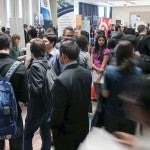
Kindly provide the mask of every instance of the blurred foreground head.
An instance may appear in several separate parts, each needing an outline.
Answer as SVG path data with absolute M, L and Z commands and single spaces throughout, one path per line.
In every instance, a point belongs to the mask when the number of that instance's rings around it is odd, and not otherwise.
M 127 83 L 125 88 L 123 91 L 119 96 L 120 99 L 123 100 L 124 104 L 125 111 L 128 117 L 131 119 L 146 125 L 150 127 L 150 92 L 150 76 L 148 75 L 144 75 L 140 77 L 132 77 L 132 79 Z

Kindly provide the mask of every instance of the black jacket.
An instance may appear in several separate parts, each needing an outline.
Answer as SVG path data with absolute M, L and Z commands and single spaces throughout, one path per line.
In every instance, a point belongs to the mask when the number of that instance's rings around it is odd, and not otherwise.
M 27 72 L 25 66 L 21 64 L 17 69 L 13 75 L 10 81 L 12 84 L 16 98 L 17 102 L 20 101 L 24 102 L 25 103 L 28 99 L 28 94 L 26 81 L 27 79 L 27 74 L 26 74 Z M 12 65 L 16 60 L 10 57 L 9 54 L 4 54 L 0 53 L 0 74 L 2 77 L 5 76 L 5 75 L 8 71 Z M 21 110 L 18 104 L 18 109 L 20 113 L 21 111 Z
M 65 134 L 73 133 L 74 134 L 78 134 L 88 132 L 89 127 L 87 126 L 89 125 L 88 120 L 88 112 L 89 106 L 91 102 L 91 83 L 92 79 L 90 70 L 85 69 L 77 64 L 78 63 L 74 63 L 67 66 L 65 69 L 55 81 L 54 86 L 52 91 L 53 95 L 53 107 L 51 117 L 51 126 L 53 130 L 61 132 Z
M 27 111 L 27 115 L 32 119 L 37 119 L 41 117 L 45 114 L 47 113 L 47 112 L 44 107 L 43 101 L 45 96 L 44 94 L 45 94 L 43 90 L 45 88 L 43 88 L 46 75 L 46 69 L 42 66 L 40 65 L 40 61 L 41 62 L 45 63 L 45 65 L 48 65 L 47 60 L 44 59 L 44 58 L 40 58 L 38 59 L 34 59 L 30 68 L 28 78 L 29 95 L 29 101 Z
M 140 35 L 136 38 L 136 50 L 137 50 L 142 54 L 144 54 L 150 56 L 150 36 L 149 36 L 142 34 Z

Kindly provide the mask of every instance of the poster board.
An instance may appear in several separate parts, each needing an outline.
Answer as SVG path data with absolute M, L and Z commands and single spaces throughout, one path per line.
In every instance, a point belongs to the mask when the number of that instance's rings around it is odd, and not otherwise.
M 90 39 L 90 27 L 91 29 L 90 24 L 90 20 L 83 20 L 82 23 L 82 30 L 84 30 L 89 33 L 89 41 Z
M 82 23 L 82 30 L 84 30 L 88 32 L 89 34 L 90 32 L 90 20 L 83 20 Z
M 105 36 L 108 37 L 108 31 L 112 29 L 112 18 L 109 18 L 101 17 L 99 20 L 98 24 L 99 28 L 100 29 L 105 31 Z
M 49 0 L 41 0 L 40 3 L 40 13 L 42 14 L 43 18 L 42 18 L 44 22 L 43 25 L 44 23 L 44 29 L 47 29 L 53 27 L 52 17 L 50 2 Z
M 70 26 L 74 28 L 76 26 L 75 23 L 74 7 L 74 0 L 57 0 L 57 11 L 58 27 L 58 37 L 61 36 L 62 36 L 64 28 L 68 26 Z
M 130 12 L 129 18 L 130 16 L 130 22 L 128 23 L 132 24 L 133 19 L 132 16 L 135 17 L 136 16 L 137 23 L 138 22 L 140 21 L 143 22 L 147 25 L 149 22 L 150 24 L 150 11 L 140 11 L 142 12 L 138 11 L 140 12 Z M 134 23 L 133 22 L 133 24 L 134 24 Z
M 24 32 L 23 23 L 23 19 L 21 18 L 9 18 L 10 28 L 10 33 L 11 35 L 16 34 L 18 34 L 21 38 L 19 45 L 20 48 L 25 47 L 25 43 Z
M 82 16 L 80 15 L 76 15 L 76 28 L 82 27 Z

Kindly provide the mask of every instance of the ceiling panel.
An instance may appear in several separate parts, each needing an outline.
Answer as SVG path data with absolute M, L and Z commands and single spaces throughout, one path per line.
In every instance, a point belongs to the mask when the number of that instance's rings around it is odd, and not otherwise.
M 150 0 L 77 0 L 80 2 L 88 3 L 97 5 L 101 6 L 105 6 L 120 7 L 135 6 L 150 6 Z

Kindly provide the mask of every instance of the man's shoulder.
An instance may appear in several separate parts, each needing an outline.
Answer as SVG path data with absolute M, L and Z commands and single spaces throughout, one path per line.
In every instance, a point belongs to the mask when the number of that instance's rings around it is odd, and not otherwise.
M 20 62 L 20 63 L 16 70 L 14 74 L 21 75 L 22 76 L 26 75 L 27 71 L 26 67 Z M 13 61 L 11 65 L 12 67 L 13 63 L 14 63 L 18 60 L 14 60 L 13 58 Z
M 71 72 L 73 71 L 69 69 L 67 69 L 63 71 L 57 78 L 59 79 L 68 78 L 69 77 Z
M 83 67 L 79 65 L 76 65 L 78 66 L 74 68 L 74 67 L 67 69 L 64 70 L 58 77 L 62 78 L 66 78 L 67 79 L 71 77 L 72 77 L 77 74 L 84 75 L 91 75 L 91 72 L 87 69 L 86 69 Z
M 148 39 L 149 36 L 148 36 L 144 34 L 141 34 L 137 36 L 136 39 L 138 41 L 146 41 L 144 40 Z
M 46 59 L 38 59 L 40 60 L 36 59 L 38 60 L 33 60 L 32 64 L 30 69 L 33 69 L 38 72 L 43 72 L 44 69 L 45 71 L 48 67 L 48 63 Z
M 118 67 L 113 65 L 108 65 L 105 70 L 105 74 L 108 76 L 112 77 L 117 75 L 118 73 Z
M 77 70 L 82 71 L 80 72 L 86 74 L 91 75 L 91 71 L 90 70 L 83 67 L 79 65 L 77 69 Z
M 1 59 L 0 60 L 0 68 L 4 68 L 4 73 L 7 73 L 9 69 L 13 64 L 16 60 L 17 62 L 17 60 L 12 58 L 9 56 L 8 56 L 2 60 Z M 23 74 L 27 71 L 26 70 L 25 66 L 21 63 L 20 64 L 16 70 L 14 74 Z M 1 63 L 1 61 L 2 61 L 4 62 Z

